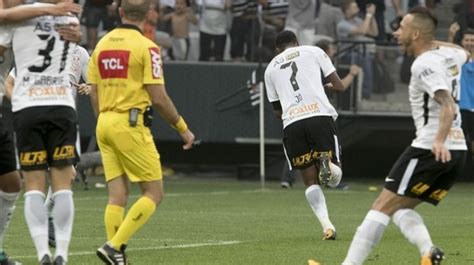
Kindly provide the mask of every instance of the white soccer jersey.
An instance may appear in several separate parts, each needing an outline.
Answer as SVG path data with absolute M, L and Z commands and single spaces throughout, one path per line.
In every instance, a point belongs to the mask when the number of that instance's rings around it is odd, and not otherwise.
M 299 46 L 287 49 L 275 57 L 268 65 L 265 72 L 265 83 L 267 92 L 267 96 L 270 102 L 280 101 L 282 108 L 282 119 L 284 128 L 293 122 L 307 118 L 317 116 L 330 116 L 336 119 L 338 114 L 327 98 L 324 90 L 321 78 L 321 73 L 326 77 L 335 71 L 335 69 L 330 59 L 323 50 L 317 47 L 309 46 Z
M 439 128 L 440 106 L 434 99 L 434 93 L 438 90 L 448 90 L 455 100 L 459 100 L 459 85 L 462 66 L 467 61 L 467 56 L 465 52 L 459 49 L 446 47 L 440 47 L 439 49 L 427 51 L 419 56 L 414 62 L 411 68 L 412 75 L 409 86 L 409 97 L 412 110 L 412 114 L 416 129 L 416 138 L 412 141 L 412 146 L 418 148 L 431 150 L 435 138 Z M 467 150 L 463 133 L 461 126 L 461 120 L 459 108 L 456 104 L 456 116 L 451 129 L 446 140 L 445 145 L 449 150 Z
M 80 80 L 87 80 L 87 70 L 88 62 L 90 57 L 86 49 L 78 45 L 73 48 L 71 59 L 72 63 L 71 64 L 68 72 L 70 77 L 70 81 L 77 84 L 80 83 Z M 15 81 L 16 79 L 16 70 L 14 67 L 9 74 Z M 73 94 L 76 95 L 75 91 L 74 89 Z
M 14 24 L 0 27 L 0 46 L 9 47 L 13 47 L 13 51 L 15 56 L 15 63 L 17 70 L 17 79 L 12 97 L 12 111 L 15 112 L 28 107 L 37 106 L 53 106 L 57 105 L 75 107 L 74 94 L 75 88 L 71 87 L 68 71 L 70 67 L 72 50 L 77 45 L 72 43 L 62 40 L 55 28 L 56 27 L 73 23 L 79 23 L 78 18 L 65 16 L 61 17 L 44 16 L 32 19 L 18 24 Z M 51 6 L 51 4 L 39 3 L 33 5 Z

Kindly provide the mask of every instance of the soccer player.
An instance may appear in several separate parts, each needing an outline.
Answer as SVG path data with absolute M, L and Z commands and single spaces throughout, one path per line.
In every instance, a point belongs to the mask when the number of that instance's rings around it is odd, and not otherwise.
M 334 240 L 336 236 L 336 230 L 329 218 L 325 198 L 320 185 L 335 187 L 340 183 L 342 172 L 340 165 L 340 150 L 334 121 L 337 117 L 337 113 L 329 101 L 324 91 L 321 73 L 332 85 L 332 89 L 336 91 L 344 91 L 342 84 L 330 59 L 320 48 L 312 46 L 299 46 L 298 41 L 294 33 L 290 31 L 282 31 L 277 35 L 275 43 L 278 53 L 268 65 L 265 74 L 265 82 L 268 99 L 272 104 L 276 115 L 283 120 L 283 140 L 285 153 L 291 170 L 295 168 L 301 170 L 304 183 L 307 188 L 305 192 L 307 200 L 322 226 L 324 235 L 323 240 Z
M 399 28 L 394 35 L 407 52 L 414 55 L 416 59 L 411 68 L 412 76 L 409 86 L 409 95 L 416 132 L 416 138 L 395 163 L 385 180 L 385 187 L 356 231 L 343 265 L 363 264 L 374 246 L 379 242 L 391 218 L 409 242 L 417 246 L 420 252 L 422 265 L 440 264 L 444 256 L 441 249 L 433 245 L 429 232 L 421 216 L 413 209 L 423 201 L 436 205 L 445 197 L 459 174 L 466 155 L 466 144 L 462 130 L 459 109 L 453 99 L 457 96 L 462 65 L 467 61 L 468 53 L 460 47 L 447 43 L 434 41 L 437 20 L 428 9 L 419 7 L 411 10 L 402 20 Z
M 152 103 L 163 118 L 177 130 L 184 142 L 183 149 L 191 149 L 195 138 L 169 98 L 165 89 L 160 51 L 157 45 L 141 34 L 151 1 L 147 0 L 123 0 L 119 11 L 123 24 L 110 32 L 99 41 L 89 63 L 88 80 L 92 87 L 91 93 L 92 105 L 98 117 L 96 132 L 105 172 L 109 195 L 104 217 L 107 238 L 108 242 L 97 250 L 97 255 L 107 264 L 127 264 L 127 258 L 124 253 L 127 242 L 149 219 L 164 196 L 161 167 L 158 153 L 149 128 Z M 132 206 L 124 218 L 129 182 L 138 183 L 142 191 L 142 195 Z
M 56 203 L 52 211 L 57 241 L 54 264 L 63 264 L 67 261 L 68 249 L 71 235 L 74 212 L 74 207 L 70 181 L 74 174 L 73 164 L 77 162 L 77 157 L 75 146 L 77 131 L 77 121 L 73 91 L 69 81 L 68 67 L 71 63 L 71 48 L 76 45 L 62 38 L 56 28 L 79 24 L 78 18 L 65 16 L 59 17 L 46 16 L 32 19 L 22 23 L 5 26 L 0 29 L 0 47 L 13 47 L 18 74 L 18 78 L 22 82 L 16 82 L 12 97 L 12 110 L 14 114 L 14 128 L 17 136 L 20 164 L 25 181 L 25 217 L 30 233 L 35 245 L 40 264 L 51 264 L 51 255 L 48 245 L 48 223 L 47 210 L 44 204 L 44 193 L 46 178 L 46 169 L 50 169 L 51 182 Z M 54 7 L 54 4 L 36 3 L 32 6 L 45 7 Z
M 78 45 L 73 48 L 72 57 L 72 62 L 70 66 L 69 72 L 70 80 L 72 85 L 77 88 L 77 93 L 87 95 L 90 91 L 90 86 L 84 83 L 79 82 L 87 80 L 87 67 L 89 59 L 89 55 L 86 49 Z M 50 185 L 48 192 L 46 196 L 45 203 L 48 210 L 48 242 L 50 247 L 56 247 L 54 228 L 54 224 L 53 220 L 52 211 L 54 204 L 53 192 Z M 16 68 L 13 68 L 10 72 L 5 81 L 6 89 L 6 97 L 11 100 L 11 97 L 13 90 L 16 77 Z M 81 155 L 80 142 L 79 131 L 78 131 L 76 143 L 76 149 L 78 154 Z

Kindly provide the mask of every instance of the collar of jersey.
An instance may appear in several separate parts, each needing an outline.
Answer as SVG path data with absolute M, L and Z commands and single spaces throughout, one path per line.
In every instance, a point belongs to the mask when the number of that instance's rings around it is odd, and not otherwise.
M 118 28 L 127 29 L 131 29 L 139 31 L 142 35 L 143 34 L 140 28 L 134 25 L 130 24 L 122 24 L 116 27 Z

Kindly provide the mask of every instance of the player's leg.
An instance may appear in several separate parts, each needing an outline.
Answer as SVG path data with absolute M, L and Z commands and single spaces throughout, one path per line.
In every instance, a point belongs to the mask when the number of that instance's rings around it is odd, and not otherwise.
M 74 205 L 72 188 L 72 180 L 75 175 L 75 170 L 73 165 L 78 162 L 78 158 L 77 151 L 75 147 L 77 136 L 77 116 L 75 110 L 70 107 L 50 107 L 44 111 L 50 115 L 48 121 L 49 129 L 45 135 L 48 154 L 48 163 L 50 167 L 50 175 L 52 191 L 53 191 L 52 197 L 54 204 L 51 213 L 53 220 L 56 242 L 56 248 L 54 260 L 55 264 L 62 264 L 67 262 L 68 254 L 68 250 L 71 239 L 74 215 Z
M 160 203 L 164 196 L 163 185 L 162 180 L 155 180 L 157 181 L 141 182 L 139 184 L 142 191 L 142 196 L 132 205 L 114 237 L 110 241 L 110 245 L 119 250 L 123 245 L 126 245 L 128 241 L 149 219 L 153 214 L 158 204 Z
M 334 240 L 336 237 L 336 230 L 329 217 L 329 215 L 325 197 L 320 185 L 317 177 L 318 171 L 315 165 L 312 165 L 307 168 L 301 170 L 301 174 L 306 188 L 305 192 L 305 196 L 313 212 L 318 219 L 322 227 L 324 235 L 322 240 Z
M 48 212 L 48 243 L 50 247 L 55 248 L 56 244 L 55 239 L 54 222 L 53 221 L 52 210 L 54 206 L 53 192 L 51 186 L 51 184 L 48 188 L 48 190 L 45 201 L 45 207 L 47 208 Z
M 47 208 L 44 205 L 45 196 L 44 192 L 46 180 L 47 160 L 48 156 L 44 140 L 44 136 L 42 132 L 46 131 L 44 127 L 44 122 L 48 116 L 41 108 L 35 107 L 24 109 L 14 113 L 14 128 L 16 133 L 20 164 L 23 175 L 25 188 L 24 199 L 25 197 L 24 208 L 24 212 L 25 218 L 30 234 L 35 246 L 40 263 L 51 261 L 51 254 L 48 247 Z
M 37 252 L 39 262 L 47 263 L 47 261 L 51 261 L 51 254 L 48 247 L 48 223 L 47 210 L 44 203 L 45 199 L 44 191 L 46 183 L 46 169 L 40 170 L 28 170 L 24 169 L 23 173 L 25 188 L 25 192 L 24 196 L 25 200 L 24 205 L 24 212 L 25 218 L 31 237 L 32 238 Z
M 74 175 L 74 169 L 72 165 L 61 166 L 52 167 L 50 170 L 52 190 L 53 190 L 52 199 L 54 202 L 54 206 L 51 211 L 51 215 L 53 220 L 56 246 L 55 258 L 55 262 L 60 259 L 64 262 L 67 262 L 68 250 L 71 238 L 74 216 L 74 210 L 73 193 L 71 189 L 72 184 L 71 181 Z
M 1 119 L 0 122 L 0 264 L 15 264 L 15 262 L 9 259 L 4 250 L 4 239 L 13 213 L 15 209 L 15 203 L 21 188 L 21 182 L 19 174 L 16 168 L 16 163 L 14 149 L 15 151 L 14 145 L 9 133 L 4 129 Z
M 321 224 L 323 231 L 325 235 L 323 239 L 335 239 L 335 230 L 334 226 L 330 220 L 326 203 L 326 200 L 321 188 L 318 177 L 318 171 L 315 164 L 316 161 L 310 144 L 307 140 L 311 131 L 307 120 L 311 120 L 315 118 L 294 122 L 284 129 L 284 138 L 283 138 L 285 154 L 291 170 L 292 169 L 297 169 L 301 171 L 302 178 L 306 188 L 305 192 L 305 196 L 313 212 L 316 216 Z
M 413 208 L 421 202 L 419 199 L 403 197 L 396 194 L 390 190 L 384 189 L 376 200 L 371 209 L 365 217 L 361 225 L 357 229 L 344 262 L 343 265 L 358 265 L 363 263 L 366 259 L 375 245 L 377 245 L 381 239 L 386 228 L 389 223 L 391 215 L 399 209 Z

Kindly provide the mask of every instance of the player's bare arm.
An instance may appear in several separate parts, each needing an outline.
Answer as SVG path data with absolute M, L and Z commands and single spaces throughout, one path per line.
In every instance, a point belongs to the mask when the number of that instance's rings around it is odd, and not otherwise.
M 275 115 L 278 119 L 281 119 L 282 115 L 282 109 L 281 102 L 279 101 L 274 101 L 276 102 L 272 102 L 273 110 L 273 111 Z
M 11 76 L 9 74 L 5 80 L 5 96 L 11 101 L 14 85 L 14 78 Z
M 346 89 L 343 84 L 341 80 L 336 71 L 335 71 L 328 76 L 326 78 L 331 84 L 333 86 L 326 87 L 334 91 L 339 92 L 344 92 Z
M 436 135 L 435 140 L 433 144 L 432 151 L 435 156 L 436 161 L 440 161 L 443 163 L 449 162 L 451 160 L 451 156 L 450 151 L 446 148 L 444 144 L 452 125 L 453 121 L 455 117 L 456 109 L 455 103 L 450 93 L 446 90 L 437 90 L 435 93 L 434 98 L 441 108 L 440 113 L 440 118 L 438 131 Z
M 33 18 L 35 17 L 48 15 L 57 16 L 67 15 L 71 13 L 75 13 L 78 14 L 82 11 L 82 7 L 80 5 L 68 2 L 61 2 L 53 6 L 44 7 L 42 6 L 28 6 L 24 5 L 12 7 L 13 8 L 3 9 L 3 0 L 0 6 L 2 8 L 0 11 L 0 23 L 5 23 L 18 22 Z
M 90 92 L 89 96 L 90 96 L 91 103 L 94 113 L 97 119 L 99 112 L 98 100 L 97 85 L 95 84 L 90 84 Z
M 167 93 L 164 85 L 146 85 L 147 90 L 150 97 L 153 105 L 157 110 L 162 118 L 175 128 L 179 133 L 184 142 L 183 149 L 187 150 L 192 148 L 195 138 L 194 134 L 188 129 L 173 103 L 169 97 Z M 186 128 L 180 128 L 180 123 L 184 123 Z

